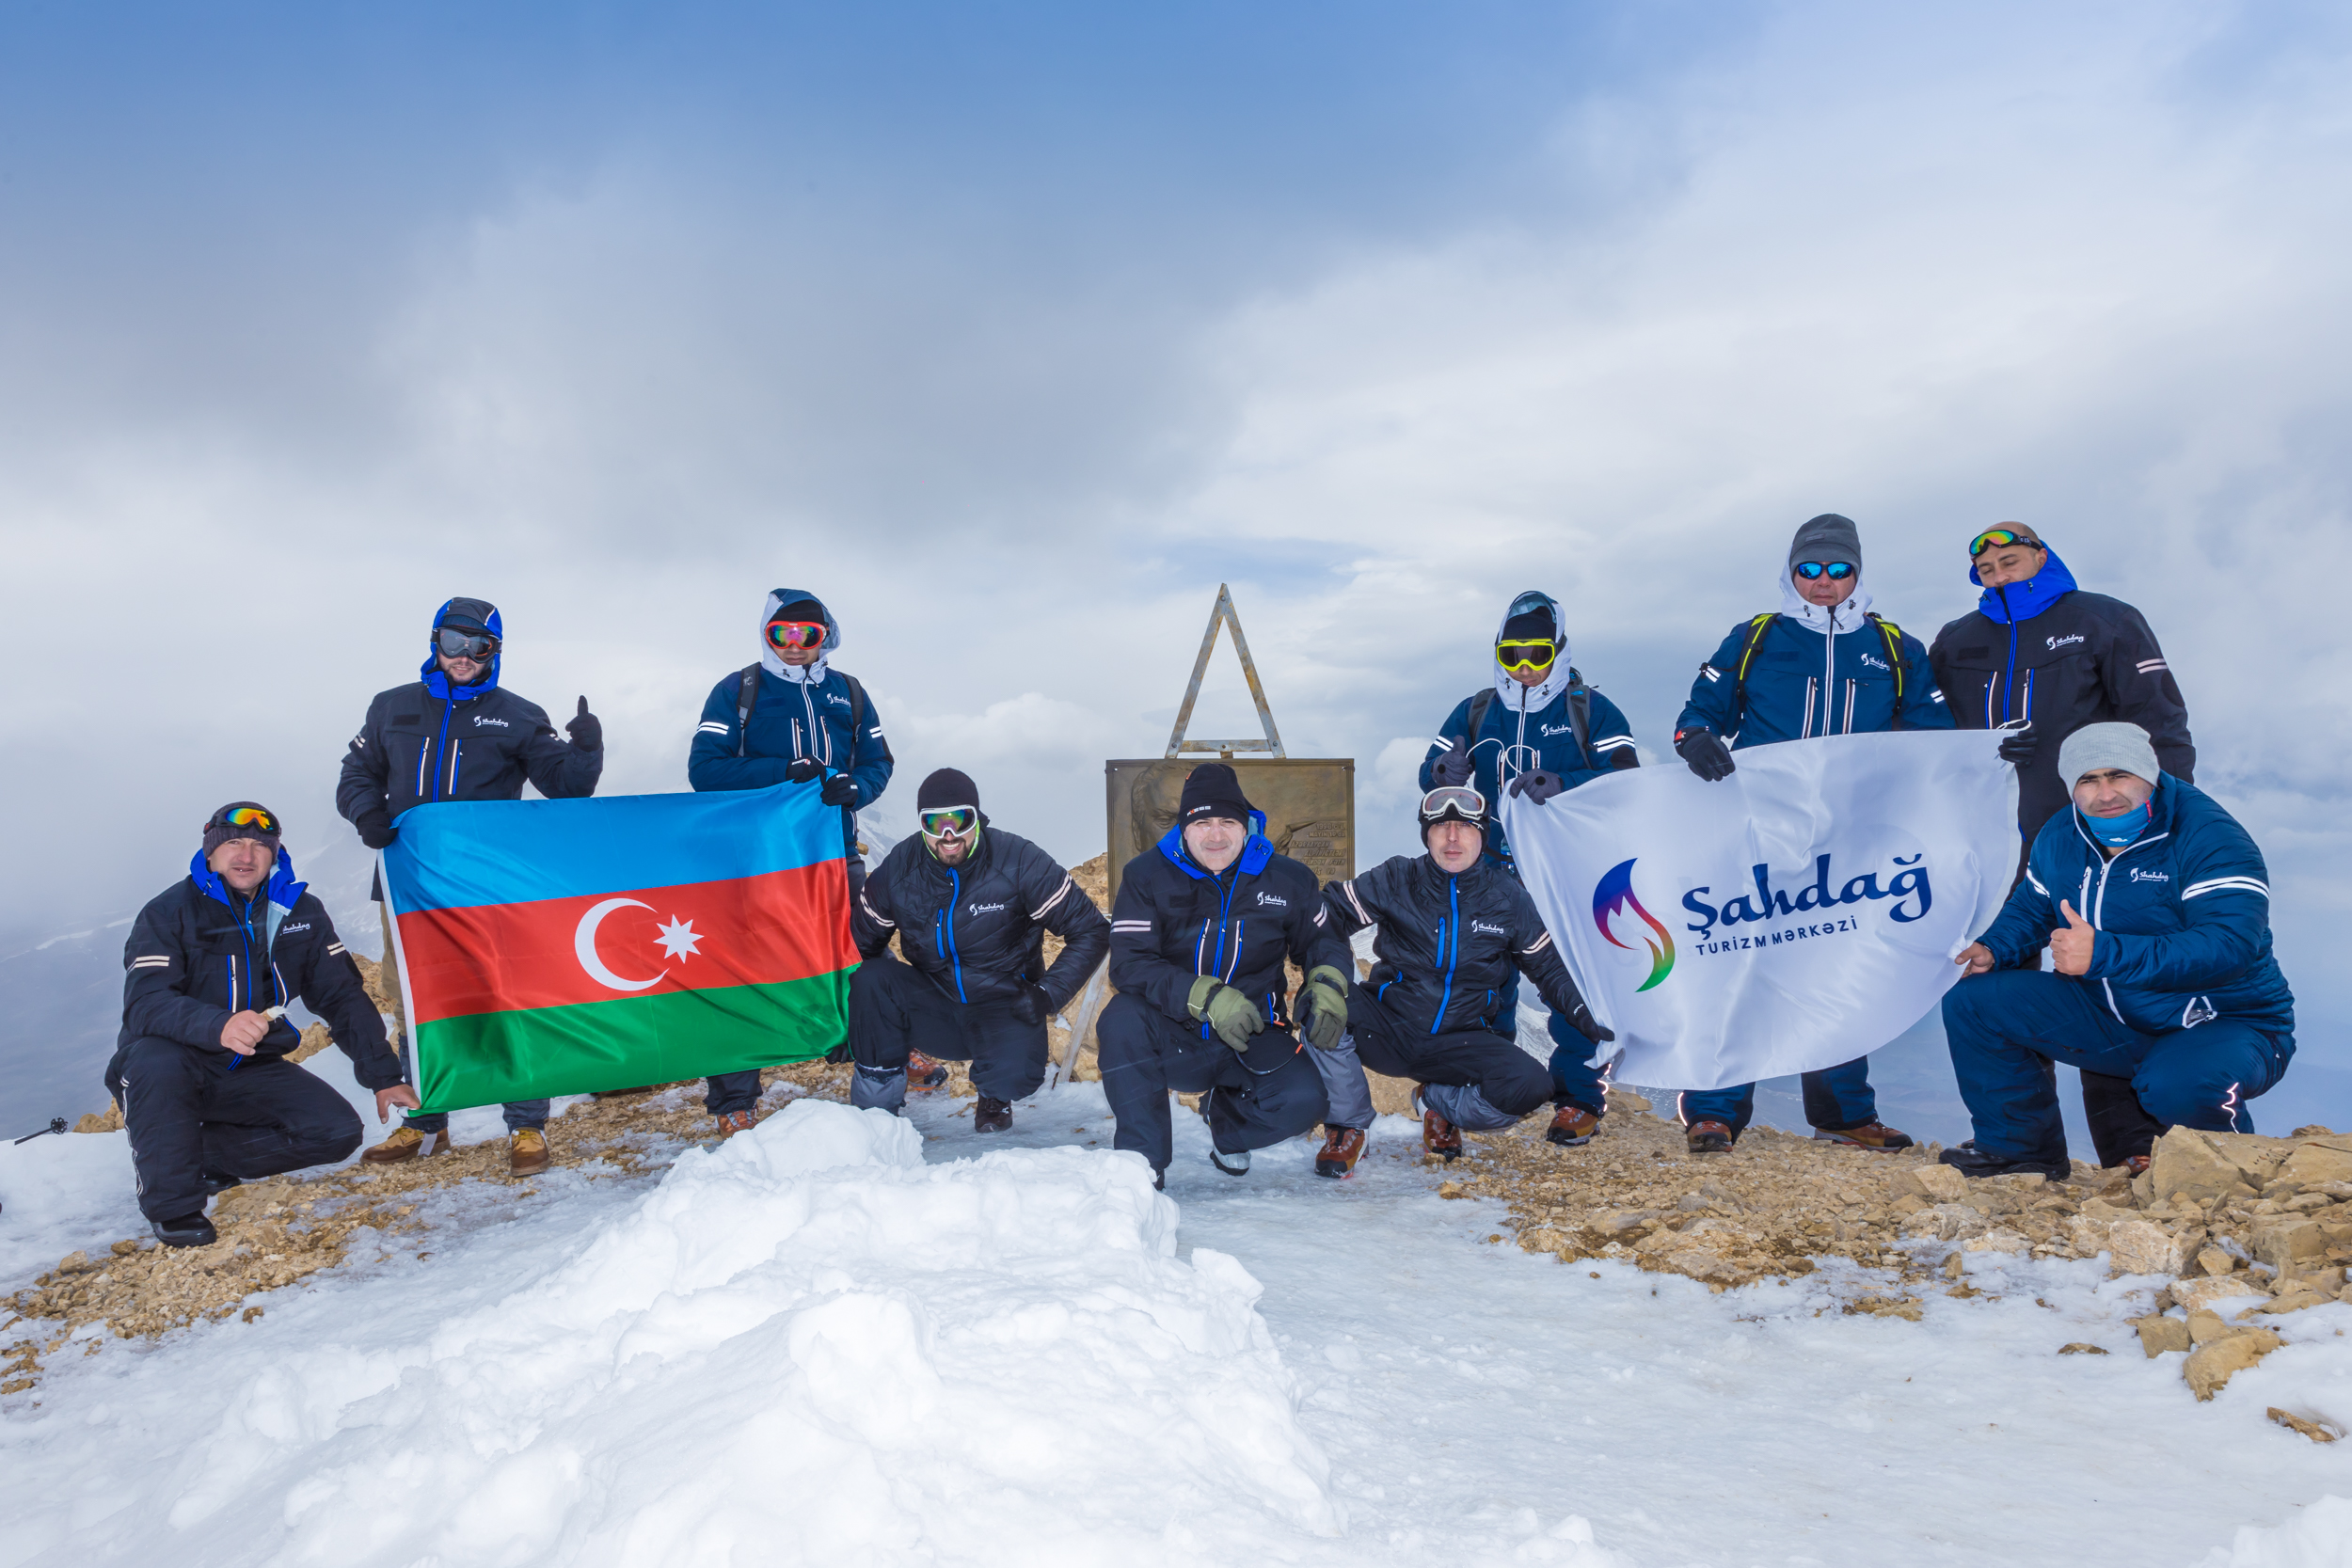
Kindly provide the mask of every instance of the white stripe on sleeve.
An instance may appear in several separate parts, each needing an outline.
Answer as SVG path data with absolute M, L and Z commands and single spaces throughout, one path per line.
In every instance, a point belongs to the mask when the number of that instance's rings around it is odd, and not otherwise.
M 1065 877 L 1064 880 L 1052 895 L 1041 906 L 1030 913 L 1029 917 L 1033 920 L 1041 918 L 1044 914 L 1057 905 L 1069 892 L 1073 884 L 1071 879 Z
M 1522 954 L 1526 956 L 1533 956 L 1542 951 L 1551 943 L 1548 931 L 1532 945 L 1521 950 Z
M 2217 891 L 2246 891 L 2259 894 L 2267 898 L 2270 891 L 2265 883 L 2253 877 L 2234 876 L 2210 879 L 2191 884 L 2182 891 L 2181 897 L 2185 900 Z

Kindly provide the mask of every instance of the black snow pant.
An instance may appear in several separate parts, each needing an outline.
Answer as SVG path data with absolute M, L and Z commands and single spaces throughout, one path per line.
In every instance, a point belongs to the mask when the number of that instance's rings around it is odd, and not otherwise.
M 761 1095 L 760 1069 L 708 1075 L 706 1081 L 706 1111 L 713 1117 L 752 1110 Z M 852 841 L 845 865 L 848 878 L 850 896 L 853 904 L 863 889 L 867 870 L 855 850 L 853 831 Z
M 254 1180 L 341 1161 L 355 1153 L 364 1135 L 360 1117 L 335 1088 L 282 1056 L 249 1056 L 231 1071 L 227 1057 L 151 1036 L 120 1047 L 105 1070 L 107 1093 L 121 1105 L 136 1175 L 140 1210 L 151 1221 L 173 1220 L 205 1211 L 207 1176 Z
M 1502 1035 L 1479 1028 L 1430 1035 L 1409 1028 L 1380 1004 L 1370 990 L 1360 985 L 1351 987 L 1348 1024 L 1357 1055 L 1365 1068 L 1387 1075 L 1412 1079 L 1423 1085 L 1422 1101 L 1460 1128 L 1476 1132 L 1501 1131 L 1553 1099 L 1553 1084 L 1549 1068 Z
M 1206 1094 L 1213 1145 L 1221 1152 L 1233 1153 L 1263 1148 L 1311 1130 L 1323 1121 L 1327 1104 L 1324 1082 L 1304 1047 L 1290 1033 L 1268 1028 L 1256 1037 L 1245 1057 L 1189 1020 L 1171 1020 L 1131 994 L 1121 992 L 1106 1005 L 1097 1024 L 1099 1062 L 1106 1099 L 1116 1118 L 1114 1148 L 1142 1153 L 1159 1172 L 1172 1160 L 1172 1127 L 1168 1091 Z
M 851 1086 L 851 1105 L 899 1111 L 907 1092 L 907 1063 L 914 1049 L 941 1060 L 968 1061 L 975 1089 L 984 1098 L 1010 1101 L 1034 1093 L 1042 1083 L 1049 1055 L 1046 1022 L 1023 1023 L 1011 1016 L 1011 999 L 963 1004 L 947 994 L 888 951 L 866 960 L 850 980 L 850 1041 L 855 1065 Z

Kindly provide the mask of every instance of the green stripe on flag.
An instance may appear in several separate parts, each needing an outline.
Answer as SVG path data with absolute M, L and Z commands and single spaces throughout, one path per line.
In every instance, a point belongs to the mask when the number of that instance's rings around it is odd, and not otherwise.
M 443 1020 L 415 1026 L 418 1087 L 425 1111 L 446 1111 L 554 1096 L 629 1088 L 819 1057 L 846 1037 L 847 999 L 852 969 L 846 970 L 783 983 L 707 989 L 528 1010 L 501 1011 Z

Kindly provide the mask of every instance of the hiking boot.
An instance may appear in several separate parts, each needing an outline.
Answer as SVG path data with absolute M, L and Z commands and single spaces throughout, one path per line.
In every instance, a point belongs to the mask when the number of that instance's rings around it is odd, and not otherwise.
M 1246 1175 L 1250 1168 L 1251 1157 L 1249 1150 L 1244 1150 L 1229 1153 L 1217 1150 L 1213 1145 L 1210 1151 L 1210 1161 L 1215 1167 L 1224 1174 L 1237 1177 Z
M 908 1088 L 912 1091 L 927 1091 L 941 1087 L 947 1082 L 948 1069 L 943 1063 L 919 1052 L 910 1052 L 907 1066 Z
M 234 1176 L 210 1173 L 203 1173 L 200 1178 L 208 1197 L 243 1184 L 242 1179 Z
M 215 1243 L 218 1239 L 215 1227 L 202 1212 L 199 1212 L 174 1219 L 151 1221 L 151 1227 L 158 1241 L 164 1245 L 173 1247 L 205 1246 Z
M 1417 1087 L 1413 1096 L 1413 1106 L 1422 1112 L 1423 1127 L 1422 1137 L 1424 1152 L 1449 1163 L 1460 1156 L 1463 1148 L 1461 1133 L 1442 1114 L 1425 1103 L 1421 1089 Z
M 2128 1156 L 2122 1164 L 2130 1177 L 2136 1178 L 2148 1170 L 2152 1163 L 2152 1157 L 2148 1155 Z
M 981 1096 L 977 1101 L 974 1113 L 974 1127 L 976 1132 L 987 1133 L 1009 1132 L 1012 1125 L 1011 1101 Z
M 1550 1143 L 1564 1147 L 1581 1147 L 1588 1143 L 1597 1132 L 1599 1117 L 1588 1110 L 1574 1104 L 1566 1104 L 1557 1108 L 1544 1137 Z
M 535 1128 L 523 1128 L 510 1133 L 510 1174 L 518 1177 L 534 1175 L 546 1170 L 550 1163 L 550 1156 L 542 1130 Z
M 1729 1152 L 1736 1140 L 1736 1134 L 1727 1124 L 1711 1119 L 1690 1124 L 1686 1131 L 1687 1150 L 1692 1154 L 1718 1154 Z
M 1912 1147 L 1915 1141 L 1908 1135 L 1874 1120 L 1860 1126 L 1843 1129 L 1816 1129 L 1812 1135 L 1814 1141 L 1844 1145 L 1882 1151 L 1890 1151 Z
M 738 1132 L 752 1131 L 756 1124 L 754 1113 L 745 1110 L 714 1115 L 713 1119 L 717 1135 L 722 1138 L 729 1137 Z
M 452 1148 L 451 1134 L 445 1128 L 437 1133 L 429 1133 L 405 1124 L 374 1146 L 370 1147 L 360 1155 L 363 1163 L 385 1164 L 401 1163 L 431 1153 L 446 1153 Z M 437 1147 L 432 1147 L 437 1137 Z
M 1979 1149 L 1972 1139 L 1955 1148 L 1945 1150 L 1939 1158 L 1941 1164 L 1959 1169 L 1965 1178 L 1978 1179 L 2011 1174 L 2040 1174 L 2053 1181 L 2066 1180 L 2071 1174 L 2071 1164 L 2063 1159 L 2054 1162 L 2031 1158 L 2005 1159 Z
M 1366 1133 L 1360 1129 L 1335 1125 L 1326 1127 L 1324 1143 L 1315 1159 L 1314 1169 L 1318 1176 L 1334 1179 L 1343 1179 L 1351 1173 L 1366 1147 Z

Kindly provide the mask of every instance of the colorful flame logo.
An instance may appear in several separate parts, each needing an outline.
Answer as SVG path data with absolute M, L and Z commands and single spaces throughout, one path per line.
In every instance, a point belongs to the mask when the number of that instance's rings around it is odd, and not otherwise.
M 1621 940 L 1611 928 L 1611 915 L 1629 909 L 1655 934 L 1641 939 L 1650 951 L 1652 972 L 1636 991 L 1645 991 L 1660 984 L 1671 972 L 1676 957 L 1672 935 L 1640 902 L 1632 888 L 1631 875 L 1636 860 L 1629 859 L 1607 872 L 1597 884 L 1594 895 L 1594 917 L 1598 930 L 1610 943 L 1633 951 L 1633 944 Z

